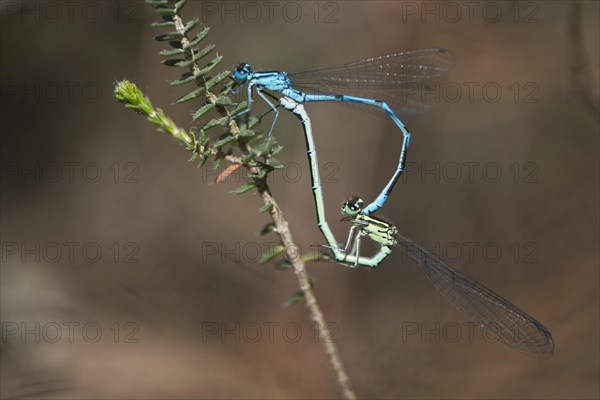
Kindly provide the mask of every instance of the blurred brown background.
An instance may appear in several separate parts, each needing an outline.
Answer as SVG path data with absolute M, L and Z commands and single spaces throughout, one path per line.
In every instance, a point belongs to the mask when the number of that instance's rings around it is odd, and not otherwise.
M 1 2 L 2 147 L 1 396 L 5 398 L 335 398 L 340 394 L 303 306 L 280 306 L 297 289 L 294 275 L 256 262 L 276 239 L 257 235 L 267 221 L 257 195 L 237 196 L 229 193 L 246 181 L 240 174 L 221 185 L 212 184 L 217 173 L 197 169 L 181 146 L 114 101 L 110 92 L 116 79 L 129 78 L 181 125 L 188 128 L 192 110 L 200 104 L 172 105 L 182 92 L 167 85 L 179 72 L 160 64 L 162 45 L 152 39 L 162 31 L 150 28 L 157 14 L 142 2 Z M 584 2 L 572 36 L 568 34 L 570 2 L 478 2 L 472 7 L 461 3 L 376 1 L 243 3 L 191 1 L 183 11 L 187 20 L 199 15 L 211 30 L 208 39 L 224 57 L 223 69 L 247 60 L 257 69 L 294 70 L 418 48 L 445 47 L 453 52 L 457 61 L 440 100 L 428 113 L 404 118 L 412 133 L 408 171 L 381 213 L 409 237 L 443 252 L 456 266 L 534 315 L 552 331 L 557 347 L 552 360 L 535 360 L 485 338 L 478 329 L 469 338 L 469 324 L 435 290 L 415 265 L 396 253 L 376 270 L 353 270 L 326 263 L 309 265 L 315 290 L 360 398 L 599 398 L 599 245 L 598 2 Z M 333 104 L 307 105 L 316 132 L 329 219 L 340 239 L 349 226 L 337 222 L 339 204 L 352 193 L 375 197 L 395 166 L 402 136 L 386 117 Z M 296 120 L 282 112 L 275 131 L 287 169 L 273 173 L 272 189 L 303 252 L 323 241 L 316 225 L 302 131 Z M 463 89 L 456 102 L 452 87 Z

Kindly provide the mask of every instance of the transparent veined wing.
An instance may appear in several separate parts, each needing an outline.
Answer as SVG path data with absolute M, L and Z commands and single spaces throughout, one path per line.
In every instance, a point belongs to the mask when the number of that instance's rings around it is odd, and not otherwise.
M 435 101 L 436 83 L 432 81 L 439 78 L 452 68 L 454 64 L 454 56 L 448 51 L 444 49 L 421 49 L 365 59 L 346 64 L 334 65 L 307 69 L 288 74 L 293 88 L 308 94 L 340 94 L 380 100 L 387 102 L 394 110 L 404 114 L 423 110 L 430 103 Z
M 400 234 L 397 234 L 398 245 L 406 255 L 415 261 L 438 290 L 459 310 L 470 320 L 478 324 L 484 329 L 490 330 L 500 341 L 526 354 L 540 358 L 548 358 L 552 356 L 554 351 L 554 343 L 551 333 L 537 320 L 499 295 L 453 268 L 442 260 L 434 253 Z

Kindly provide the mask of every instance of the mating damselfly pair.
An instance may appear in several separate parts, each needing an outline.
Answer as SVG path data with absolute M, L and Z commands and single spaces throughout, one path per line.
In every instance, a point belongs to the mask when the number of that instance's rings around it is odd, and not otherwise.
M 239 87 L 247 84 L 248 107 L 233 117 L 237 117 L 251 110 L 253 89 L 276 113 L 269 132 L 270 137 L 278 116 L 278 106 L 292 112 L 301 122 L 304 130 L 311 173 L 312 190 L 317 214 L 317 223 L 336 261 L 344 265 L 376 267 L 398 246 L 417 263 L 436 288 L 459 310 L 468 318 L 484 328 L 493 329 L 501 341 L 529 355 L 546 358 L 553 354 L 554 344 L 551 334 L 541 323 L 505 299 L 451 267 L 430 251 L 400 234 L 393 224 L 371 215 L 383 207 L 404 169 L 410 140 L 410 132 L 393 110 L 401 112 L 411 107 L 406 102 L 405 90 L 412 83 L 424 82 L 441 76 L 453 66 L 453 56 L 446 49 L 424 49 L 371 58 L 346 64 L 314 68 L 288 74 L 280 71 L 254 71 L 248 63 L 239 64 L 233 72 L 233 79 Z M 344 247 L 337 241 L 327 222 L 317 156 L 310 118 L 304 107 L 304 103 L 323 101 L 345 103 L 379 109 L 387 114 L 401 131 L 403 138 L 398 164 L 391 178 L 377 197 L 365 206 L 362 198 L 354 197 L 344 203 L 342 210 L 346 220 L 353 223 Z M 379 249 L 373 257 L 367 257 L 360 254 L 361 239 L 366 236 L 378 245 Z M 276 107 L 269 98 L 277 100 Z M 280 93 L 280 98 L 272 93 Z

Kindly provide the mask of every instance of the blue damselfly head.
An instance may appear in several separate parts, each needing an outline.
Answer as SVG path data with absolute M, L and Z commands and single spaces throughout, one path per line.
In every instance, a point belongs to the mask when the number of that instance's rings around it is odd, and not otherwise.
M 251 66 L 247 63 L 240 63 L 235 69 L 233 73 L 233 76 L 235 80 L 240 81 L 241 84 L 245 83 L 248 79 L 251 73 L 253 72 Z
M 361 212 L 363 208 L 364 204 L 364 200 L 361 198 L 356 196 L 346 201 L 343 205 L 341 210 L 342 214 L 349 216 L 354 216 Z

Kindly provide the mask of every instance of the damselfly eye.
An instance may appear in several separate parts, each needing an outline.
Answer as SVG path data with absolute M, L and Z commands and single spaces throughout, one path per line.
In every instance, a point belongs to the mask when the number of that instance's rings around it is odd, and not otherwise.
M 247 63 L 240 63 L 235 69 L 233 74 L 235 79 L 244 82 L 247 80 L 249 75 L 252 71 L 251 66 Z
M 351 216 L 354 216 L 361 212 L 363 207 L 364 203 L 363 199 L 359 197 L 353 197 L 344 203 L 341 210 L 343 214 Z

